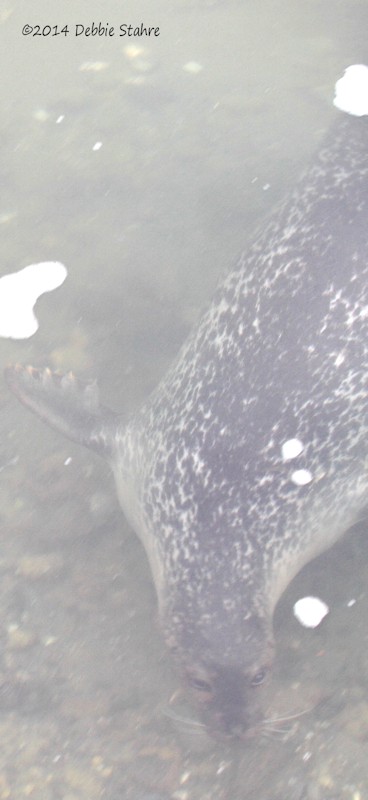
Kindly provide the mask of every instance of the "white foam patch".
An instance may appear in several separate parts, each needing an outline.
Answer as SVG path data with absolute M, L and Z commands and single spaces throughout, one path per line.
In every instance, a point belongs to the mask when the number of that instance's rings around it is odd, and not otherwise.
M 33 308 L 37 300 L 42 294 L 58 288 L 64 281 L 67 275 L 67 268 L 61 262 L 42 262 L 30 265 L 15 273 L 6 275 L 0 278 L 0 336 L 7 338 L 22 339 L 31 337 L 39 327 L 38 322 L 33 312 Z
M 287 461 L 297 457 L 303 452 L 304 446 L 300 440 L 296 438 L 292 438 L 292 439 L 285 441 L 281 447 L 282 457 L 284 461 Z
M 356 65 L 349 66 L 346 70 L 343 77 L 336 82 L 334 105 L 341 110 L 356 116 L 368 115 L 368 67 L 364 65 Z
M 306 469 L 299 469 L 301 470 L 296 470 L 292 473 L 291 478 L 292 482 L 299 486 L 304 486 L 311 482 L 313 479 L 312 473 Z
M 294 615 L 303 626 L 313 628 L 317 627 L 321 622 L 325 616 L 329 613 L 329 606 L 319 598 L 312 596 L 308 596 L 298 600 L 294 605 L 293 610 Z

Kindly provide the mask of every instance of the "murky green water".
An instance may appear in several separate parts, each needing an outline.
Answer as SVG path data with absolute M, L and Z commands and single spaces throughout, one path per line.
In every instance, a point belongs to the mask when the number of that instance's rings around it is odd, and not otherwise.
M 0 12 L 1 123 L 0 174 L 1 275 L 38 261 L 61 260 L 68 268 L 68 279 L 58 291 L 43 296 L 36 307 L 41 328 L 29 341 L 0 341 L 0 363 L 22 362 L 73 370 L 83 378 L 97 377 L 105 403 L 125 412 L 135 409 L 164 372 L 223 272 L 244 246 L 250 233 L 293 183 L 315 149 L 333 114 L 330 101 L 334 82 L 348 64 L 366 59 L 367 6 L 365 2 L 221 2 L 202 0 L 148 3 L 89 3 L 3 2 Z M 275 615 L 279 653 L 269 704 L 280 715 L 315 709 L 291 724 L 289 738 L 274 737 L 226 747 L 191 741 L 192 752 L 162 711 L 178 685 L 159 633 L 154 594 L 145 557 L 119 511 L 109 469 L 89 454 L 60 439 L 18 406 L 2 383 L 0 391 L 0 627 L 2 643 L 0 666 L 0 798 L 35 797 L 39 800 L 130 800 L 248 800 L 363 799 L 368 791 L 366 668 L 367 571 L 364 538 L 340 547 L 307 570 L 290 590 Z M 303 631 L 291 617 L 293 599 L 322 590 L 333 611 L 318 632 Z M 91 26 L 92 20 L 118 28 L 121 22 L 159 26 L 161 35 L 153 40 L 75 36 L 75 25 Z M 69 26 L 68 36 L 21 36 L 24 24 Z

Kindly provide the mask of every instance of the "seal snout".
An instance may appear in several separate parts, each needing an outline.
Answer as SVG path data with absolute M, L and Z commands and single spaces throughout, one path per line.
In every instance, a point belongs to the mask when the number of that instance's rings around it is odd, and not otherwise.
M 186 670 L 186 679 L 192 698 L 199 710 L 204 723 L 209 734 L 216 739 L 221 739 L 233 737 L 242 739 L 251 737 L 259 727 L 262 721 L 262 714 L 256 687 L 262 683 L 265 676 L 265 670 L 260 670 L 256 677 L 256 681 L 250 679 L 241 669 L 231 666 L 215 665 L 206 669 L 202 666 Z

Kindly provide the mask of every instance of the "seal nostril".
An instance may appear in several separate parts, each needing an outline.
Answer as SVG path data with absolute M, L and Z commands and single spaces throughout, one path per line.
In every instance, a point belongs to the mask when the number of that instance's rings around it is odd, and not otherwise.
M 245 726 L 241 725 L 237 724 L 239 725 L 234 725 L 229 732 L 229 735 L 238 739 L 242 739 L 246 736 L 246 732 L 247 730 Z

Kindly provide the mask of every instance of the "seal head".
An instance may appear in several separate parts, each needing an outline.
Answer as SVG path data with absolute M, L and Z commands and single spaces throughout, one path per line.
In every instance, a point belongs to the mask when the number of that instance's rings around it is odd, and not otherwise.
M 274 648 L 272 630 L 265 631 L 265 621 L 254 616 L 244 621 L 240 631 L 231 629 L 228 618 L 224 616 L 223 625 L 218 621 L 222 614 L 217 612 L 213 618 L 206 617 L 198 628 L 190 629 L 185 618 L 180 621 L 182 610 L 179 615 L 171 612 L 168 616 L 168 627 L 164 627 L 168 646 L 181 672 L 194 706 L 198 706 L 202 718 L 208 730 L 217 738 L 232 736 L 247 737 L 257 730 L 262 720 L 262 714 L 257 689 L 264 682 L 271 668 Z

